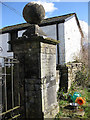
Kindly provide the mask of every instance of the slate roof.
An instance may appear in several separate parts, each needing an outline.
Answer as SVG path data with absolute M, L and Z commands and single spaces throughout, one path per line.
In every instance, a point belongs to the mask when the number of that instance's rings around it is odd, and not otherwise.
M 58 23 L 64 23 L 66 19 L 72 16 L 75 16 L 76 18 L 77 23 L 79 27 L 81 33 L 83 36 L 83 33 L 80 26 L 76 13 L 69 13 L 71 14 L 61 15 L 63 16 L 58 16 L 50 18 L 45 19 L 38 25 L 40 26 L 44 26 L 53 24 Z M 5 27 L 1 29 L 0 28 L 0 33 L 7 33 L 12 31 L 21 30 L 25 29 L 31 25 L 28 23 L 21 23 L 23 24 L 19 24 Z
M 50 24 L 49 23 L 51 24 L 56 23 L 61 23 L 65 21 L 65 19 L 66 19 L 76 14 L 74 13 L 69 13 L 71 14 L 61 15 L 63 16 L 58 16 L 50 18 L 45 19 L 41 22 L 40 26 L 42 26 L 46 24 Z

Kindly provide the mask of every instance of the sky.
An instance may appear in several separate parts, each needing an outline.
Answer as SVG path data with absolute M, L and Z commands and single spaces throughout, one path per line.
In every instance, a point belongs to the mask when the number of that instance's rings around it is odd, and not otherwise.
M 71 13 L 76 13 L 79 20 L 80 20 L 84 21 L 88 23 L 88 1 L 86 0 L 86 2 L 84 1 L 80 1 L 78 0 L 78 3 L 77 1 L 69 2 L 71 1 L 59 0 L 34 0 L 35 1 L 37 1 L 37 3 L 42 4 L 44 6 L 46 13 L 45 17 L 47 18 L 52 17 L 59 16 Z M 27 2 L 23 2 L 27 0 L 19 1 L 15 0 L 15 2 L 11 0 L 11 2 L 7 0 L 8 1 L 4 0 L 3 1 L 1 0 L 0 1 L 1 1 L 0 4 L 0 12 L 1 10 L 0 16 L 1 20 L 0 18 L 0 28 L 6 27 L 9 26 L 18 24 L 22 23 L 26 23 L 26 22 L 23 17 L 22 14 L 23 9 L 25 5 L 29 2 L 32 2 L 33 0 L 31 0 L 30 0 Z

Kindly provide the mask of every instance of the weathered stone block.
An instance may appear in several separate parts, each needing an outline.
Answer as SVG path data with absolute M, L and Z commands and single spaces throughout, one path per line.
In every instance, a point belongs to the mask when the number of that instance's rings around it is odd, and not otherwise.
M 19 61 L 19 72 L 22 83 L 23 83 L 22 88 L 23 92 L 21 92 L 23 101 L 21 99 L 22 103 L 22 106 L 25 105 L 26 110 L 26 118 L 46 118 L 47 114 L 49 114 L 48 118 L 49 117 L 51 118 L 56 115 L 59 109 L 58 110 L 57 103 L 57 92 L 56 87 L 57 89 L 56 82 L 56 43 L 58 43 L 57 41 L 47 38 L 48 37 L 39 36 L 35 34 L 36 35 L 25 35 L 28 37 L 22 36 L 24 37 L 19 38 L 15 41 L 12 42 L 13 48 L 15 55 L 15 56 Z M 54 115 L 54 109 L 57 109 L 57 111 Z M 24 91 L 24 96 L 23 94 Z M 29 34 L 29 31 L 28 32 Z

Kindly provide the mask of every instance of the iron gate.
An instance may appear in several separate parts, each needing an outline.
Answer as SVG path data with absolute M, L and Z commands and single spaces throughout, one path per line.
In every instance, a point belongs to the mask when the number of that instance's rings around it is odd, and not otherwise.
M 19 84 L 19 76 L 18 72 L 19 68 L 19 64 L 18 66 L 19 61 L 10 57 L 6 58 L 7 57 L 0 57 L 1 62 L 0 69 L 0 119 L 3 120 L 8 120 L 17 119 L 15 120 L 19 119 L 20 115 L 20 99 Z M 14 70 L 15 66 L 17 69 Z M 16 70 L 18 71 L 15 71 Z M 18 77 L 15 77 L 16 76 Z

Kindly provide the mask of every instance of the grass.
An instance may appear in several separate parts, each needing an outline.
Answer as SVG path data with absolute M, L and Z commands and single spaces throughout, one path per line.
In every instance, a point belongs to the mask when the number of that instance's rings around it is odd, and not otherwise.
M 75 81 L 73 81 L 71 87 L 67 93 L 65 93 L 63 92 L 64 88 L 59 92 L 58 93 L 58 97 L 59 109 L 59 113 L 57 114 L 55 119 L 58 120 L 61 118 L 68 118 L 75 119 L 73 118 L 78 119 L 82 119 L 83 117 L 83 120 L 85 119 L 88 120 L 90 117 L 90 97 L 89 99 L 90 95 L 90 82 L 89 84 L 90 73 L 89 69 L 84 65 L 86 64 L 82 64 L 81 70 L 78 70 L 75 74 L 76 78 L 75 76 Z M 77 110 L 75 107 L 71 106 L 70 105 L 71 102 L 69 94 L 73 95 L 74 92 L 79 92 L 81 95 L 81 97 L 86 99 L 86 103 L 84 105 L 80 106 L 78 106 Z M 67 107 L 68 105 L 68 109 Z
M 86 100 L 86 104 L 81 107 L 85 110 L 85 116 L 84 114 L 83 118 L 90 118 L 90 100 L 89 95 L 90 97 L 90 91 L 89 93 L 87 88 L 85 88 L 85 89 L 80 92 L 82 92 L 82 96 L 85 96 Z
M 66 95 L 63 95 L 66 97 L 64 98 L 66 99 L 62 100 L 59 99 L 58 103 L 59 101 L 59 112 L 56 116 L 55 119 L 58 120 L 61 118 L 65 118 L 66 117 L 67 118 L 68 117 L 73 119 L 74 118 L 78 119 L 77 118 L 83 119 L 81 118 L 85 119 L 83 118 L 87 119 L 90 118 L 90 98 L 89 100 L 90 91 L 89 93 L 87 88 L 82 89 L 84 88 L 80 87 L 78 88 L 77 86 L 78 92 L 80 92 L 82 97 L 85 97 L 86 101 L 86 104 L 78 107 L 79 111 L 81 109 L 83 109 L 85 113 L 82 117 L 82 115 L 79 115 L 75 114 L 77 110 L 75 109 L 71 110 L 69 109 L 65 109 L 65 106 L 68 106 L 70 102 L 69 103 L 68 99 L 65 98 L 68 98 L 68 94 L 71 92 L 69 90 L 69 93 L 65 94 L 67 93 L 62 93 Z M 76 91 L 71 91 L 73 93 Z

